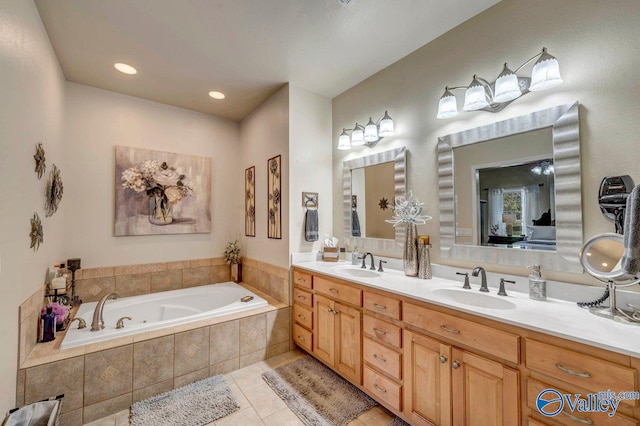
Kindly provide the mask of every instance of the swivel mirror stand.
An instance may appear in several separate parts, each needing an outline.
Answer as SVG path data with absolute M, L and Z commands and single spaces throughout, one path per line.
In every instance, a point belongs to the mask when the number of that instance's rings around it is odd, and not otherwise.
M 580 261 L 585 271 L 598 280 L 607 283 L 607 289 L 602 297 L 596 301 L 578 303 L 579 306 L 587 308 L 595 315 L 617 321 L 636 325 L 640 325 L 640 308 L 627 304 L 628 309 L 624 309 L 617 306 L 616 288 L 628 287 L 640 283 L 640 277 L 627 275 L 620 267 L 620 260 L 624 251 L 623 236 L 615 233 L 605 233 L 594 236 L 583 245 L 580 251 Z M 608 297 L 610 306 L 606 307 L 601 305 Z

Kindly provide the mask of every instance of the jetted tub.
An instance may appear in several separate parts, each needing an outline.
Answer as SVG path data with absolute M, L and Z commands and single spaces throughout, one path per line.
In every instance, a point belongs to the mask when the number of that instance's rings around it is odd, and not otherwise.
M 103 313 L 105 329 L 91 333 L 90 328 L 97 302 L 83 303 L 74 317 L 86 320 L 87 328 L 79 329 L 75 321 L 66 334 L 59 349 L 65 349 L 176 325 L 220 316 L 266 306 L 267 301 L 248 290 L 231 282 L 196 287 L 117 299 L 107 301 L 104 306 Z M 123 317 L 131 317 L 131 320 L 124 320 L 124 328 L 116 329 L 116 322 Z M 246 296 L 254 297 L 245 303 L 240 300 Z

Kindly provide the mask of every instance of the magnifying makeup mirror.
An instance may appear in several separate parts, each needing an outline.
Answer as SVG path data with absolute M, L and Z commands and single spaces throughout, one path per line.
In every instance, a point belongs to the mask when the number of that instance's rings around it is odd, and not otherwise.
M 582 307 L 588 307 L 592 314 L 628 323 L 640 325 L 640 311 L 634 307 L 630 310 L 617 307 L 616 302 L 616 287 L 625 287 L 639 283 L 639 278 L 628 274 L 621 268 L 621 262 L 624 252 L 624 236 L 616 233 L 605 233 L 594 236 L 585 242 L 579 253 L 580 262 L 587 273 L 599 280 L 607 283 L 607 290 L 601 298 L 595 301 L 577 303 Z M 610 301 L 608 308 L 601 305 L 608 297 Z

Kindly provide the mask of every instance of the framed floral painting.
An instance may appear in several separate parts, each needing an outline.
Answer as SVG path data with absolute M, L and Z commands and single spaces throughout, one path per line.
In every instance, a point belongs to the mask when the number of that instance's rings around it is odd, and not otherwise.
M 281 217 L 282 194 L 281 193 L 281 156 L 279 155 L 269 159 L 267 163 L 268 183 L 268 238 L 281 239 L 282 230 Z
M 255 165 L 245 169 L 245 235 L 248 236 L 255 237 Z
M 122 236 L 165 234 L 211 233 L 211 158 L 120 146 L 116 146 L 115 153 L 115 236 Z

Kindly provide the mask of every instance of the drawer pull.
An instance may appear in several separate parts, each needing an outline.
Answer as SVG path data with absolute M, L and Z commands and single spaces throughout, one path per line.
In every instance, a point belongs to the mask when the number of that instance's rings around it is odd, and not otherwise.
M 333 314 L 335 315 L 338 314 L 338 311 L 335 310 L 331 308 L 330 309 L 329 307 L 328 312 Z
M 451 365 L 453 369 L 458 369 L 460 366 L 461 365 L 460 362 L 456 361 L 453 361 Z
M 330 288 L 329 291 L 334 294 L 338 294 L 338 290 L 334 288 Z
M 452 329 L 445 326 L 446 325 L 441 325 L 440 328 L 446 332 L 454 334 L 459 334 L 460 332 L 460 331 L 456 329 Z
M 387 360 L 386 359 L 376 354 L 373 355 L 374 359 L 375 359 L 381 362 L 385 362 L 386 364 Z
M 373 385 L 376 390 L 380 392 L 386 393 L 386 389 L 380 387 L 376 384 Z
M 306 278 L 300 277 L 299 276 L 298 281 L 302 282 L 306 282 Z
M 593 425 L 593 421 L 590 419 L 583 419 L 572 414 L 564 411 L 562 411 L 562 415 L 563 414 L 571 419 L 571 420 L 579 422 L 584 424 Z
M 305 300 L 306 298 L 306 296 L 302 295 L 298 295 L 297 297 L 302 300 Z
M 439 358 L 439 362 L 442 363 L 446 363 L 448 359 L 445 355 L 440 355 Z
M 303 341 L 306 339 L 302 336 L 298 335 L 297 338 L 302 341 Z
M 378 329 L 379 328 L 374 328 L 373 331 L 377 334 L 382 335 L 386 335 L 387 333 L 386 331 Z
M 301 320 L 305 320 L 306 318 L 304 315 L 300 314 L 298 314 L 298 318 L 303 319 Z
M 566 373 L 571 375 L 576 376 L 583 378 L 591 378 L 591 374 L 589 373 L 582 373 L 574 371 L 565 367 L 562 364 L 558 363 L 556 365 L 557 368 Z
M 387 308 L 386 306 L 375 303 L 373 305 L 376 309 L 381 310 L 386 310 Z

